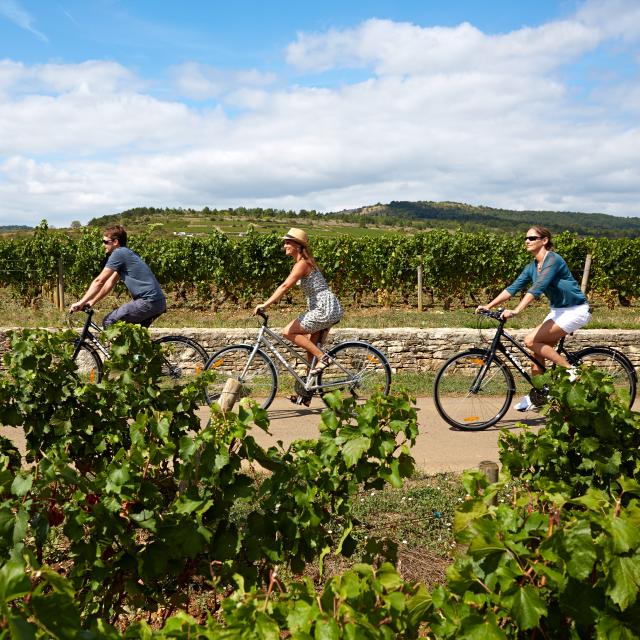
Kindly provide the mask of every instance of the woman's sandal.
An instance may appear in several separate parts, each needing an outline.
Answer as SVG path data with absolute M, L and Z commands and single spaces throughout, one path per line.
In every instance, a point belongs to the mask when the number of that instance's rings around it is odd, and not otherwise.
M 314 368 L 309 372 L 311 376 L 316 376 L 322 372 L 331 362 L 331 358 L 327 355 L 323 355 L 321 359 L 317 362 Z
M 311 397 L 307 396 L 298 395 L 294 394 L 294 395 L 289 396 L 289 399 L 292 403 L 297 404 L 302 404 L 305 406 L 309 407 L 311 402 Z

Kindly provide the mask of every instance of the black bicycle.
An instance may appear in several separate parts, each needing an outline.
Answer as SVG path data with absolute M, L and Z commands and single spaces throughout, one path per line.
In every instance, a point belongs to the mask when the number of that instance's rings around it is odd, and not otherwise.
M 454 355 L 442 366 L 434 381 L 434 397 L 437 410 L 447 423 L 462 430 L 482 430 L 499 422 L 506 413 L 512 402 L 516 389 L 511 369 L 505 364 L 504 358 L 517 370 L 532 387 L 529 395 L 534 404 L 540 406 L 547 400 L 545 390 L 533 388 L 531 376 L 519 360 L 518 352 L 530 361 L 545 369 L 525 348 L 521 343 L 504 330 L 505 320 L 501 318 L 502 309 L 494 311 L 484 310 L 479 314 L 497 321 L 498 325 L 490 346 L 486 348 L 473 348 Z M 637 380 L 634 366 L 623 353 L 607 346 L 590 346 L 571 353 L 565 347 L 563 337 L 557 345 L 557 351 L 563 355 L 572 366 L 593 366 L 606 373 L 613 381 L 616 395 L 631 407 L 635 399 Z M 505 342 L 514 349 L 506 348 Z
M 163 386 L 173 386 L 177 383 L 184 384 L 204 370 L 208 357 L 206 350 L 196 341 L 188 337 L 177 335 L 166 335 L 152 341 L 160 346 L 163 358 L 162 375 L 159 382 Z M 103 374 L 103 359 L 111 358 L 109 349 L 98 337 L 104 330 L 93 321 L 94 310 L 88 306 L 81 310 L 86 313 L 86 319 L 79 337 L 74 340 L 74 349 L 73 358 L 76 363 L 79 374 L 83 381 L 92 383 L 101 381 Z

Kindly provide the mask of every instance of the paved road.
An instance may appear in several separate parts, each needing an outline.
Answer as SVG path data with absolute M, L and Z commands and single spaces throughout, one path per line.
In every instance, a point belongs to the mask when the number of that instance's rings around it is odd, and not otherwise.
M 420 434 L 412 451 L 418 468 L 429 474 L 448 471 L 460 471 L 471 468 L 476 468 L 481 461 L 487 460 L 498 461 L 498 449 L 497 444 L 500 426 L 516 430 L 515 424 L 519 421 L 534 427 L 542 425 L 543 421 L 536 412 L 520 413 L 510 410 L 500 425 L 480 432 L 465 432 L 453 429 L 442 420 L 436 411 L 432 398 L 418 398 L 417 404 Z M 261 446 L 268 446 L 280 441 L 286 446 L 296 439 L 317 437 L 321 411 L 325 408 L 321 400 L 314 398 L 309 408 L 294 405 L 284 398 L 276 398 L 269 410 L 269 415 L 271 422 L 270 435 L 257 428 L 252 433 Z M 21 431 L 8 427 L 0 427 L 0 434 L 13 439 L 24 452 L 24 442 Z M 204 408 L 199 410 L 204 422 L 208 418 L 208 409 Z
M 516 429 L 516 423 L 521 422 L 533 427 L 543 425 L 543 419 L 535 412 L 520 413 L 511 409 L 500 424 L 483 431 L 473 432 L 465 432 L 454 429 L 442 420 L 436 410 L 432 398 L 417 398 L 418 417 L 420 434 L 412 451 L 418 468 L 429 474 L 448 471 L 461 471 L 471 468 L 477 468 L 480 462 L 487 460 L 498 461 L 498 448 L 497 444 L 500 428 Z M 276 398 L 269 410 L 271 436 L 256 428 L 253 433 L 256 441 L 263 446 L 275 444 L 279 439 L 286 446 L 296 439 L 317 437 L 321 411 L 325 408 L 321 400 L 314 398 L 309 408 L 296 406 L 284 398 Z

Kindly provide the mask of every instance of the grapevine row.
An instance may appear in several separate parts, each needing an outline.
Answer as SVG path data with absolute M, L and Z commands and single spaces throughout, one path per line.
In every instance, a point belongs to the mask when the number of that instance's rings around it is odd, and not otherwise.
M 500 438 L 501 479 L 493 485 L 477 470 L 462 476 L 467 498 L 457 507 L 454 522 L 458 552 L 441 585 L 430 587 L 405 581 L 395 567 L 398 548 L 383 539 L 368 538 L 363 546 L 353 534 L 356 523 L 352 506 L 358 492 L 382 488 L 386 482 L 398 488 L 414 469 L 410 449 L 418 434 L 416 413 L 405 394 L 370 400 L 363 408 L 333 395 L 319 427 L 320 437 L 262 449 L 251 431 L 270 427 L 265 411 L 242 404 L 237 415 L 212 409 L 212 420 L 202 429 L 197 409 L 203 381 L 167 390 L 159 386 L 160 358 L 144 329 L 117 324 L 106 330 L 115 354 L 101 383 L 82 385 L 71 359 L 71 333 L 26 330 L 13 336 L 7 374 L 0 375 L 0 422 L 24 430 L 27 466 L 13 443 L 0 436 L 0 638 L 201 640 L 358 639 L 362 640 L 584 638 L 627 640 L 640 637 L 640 416 L 612 397 L 612 381 L 598 370 L 582 369 L 576 383 L 560 368 L 545 374 L 550 393 L 545 426 L 536 432 L 504 430 Z M 302 571 L 331 553 L 363 559 L 319 588 Z M 205 598 L 206 615 L 189 616 L 189 593 Z M 256 477 L 255 462 L 270 473 Z
M 408 303 L 416 292 L 417 266 L 422 265 L 424 291 L 439 305 L 468 304 L 491 296 L 515 278 L 528 259 L 521 237 L 484 232 L 467 233 L 435 230 L 412 235 L 392 234 L 376 238 L 338 235 L 314 240 L 313 249 L 318 262 L 335 292 L 347 303 L 356 303 L 373 294 L 381 304 Z M 249 306 L 253 301 L 266 297 L 288 274 L 290 265 L 282 250 L 279 234 L 250 231 L 241 238 L 232 238 L 216 231 L 205 237 L 190 237 L 168 240 L 141 235 L 131 238 L 130 245 L 151 267 L 165 290 L 174 294 L 177 300 L 197 298 L 216 307 L 225 302 Z M 86 228 L 77 239 L 49 229 L 44 221 L 30 238 L 0 240 L 0 286 L 10 286 L 15 295 L 27 300 L 36 297 L 46 285 L 57 278 L 59 261 L 63 267 L 66 287 L 71 295 L 79 295 L 105 262 L 98 228 Z M 580 282 L 587 254 L 593 255 L 588 292 L 613 304 L 618 301 L 625 303 L 640 296 L 640 239 L 581 238 L 565 232 L 555 238 L 556 247 Z

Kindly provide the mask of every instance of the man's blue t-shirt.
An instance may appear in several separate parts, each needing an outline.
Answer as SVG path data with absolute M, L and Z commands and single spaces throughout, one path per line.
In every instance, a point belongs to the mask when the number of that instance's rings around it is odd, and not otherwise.
M 151 301 L 158 301 L 166 299 L 157 280 L 151 270 L 138 255 L 127 247 L 118 247 L 110 253 L 105 267 L 116 271 L 134 299 L 143 299 Z
M 537 300 L 543 292 L 548 298 L 552 308 L 561 308 L 579 305 L 588 303 L 587 299 L 569 269 L 563 258 L 557 253 L 550 251 L 546 255 L 539 273 L 537 269 L 537 264 L 534 260 L 526 266 L 516 280 L 505 289 L 513 296 L 532 282 L 527 292 L 532 294 Z

